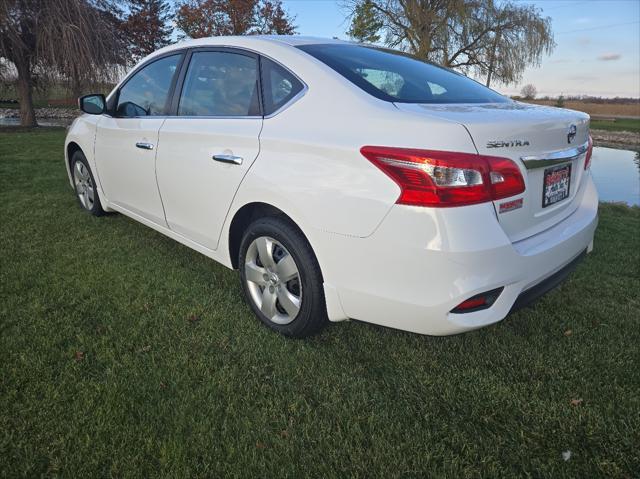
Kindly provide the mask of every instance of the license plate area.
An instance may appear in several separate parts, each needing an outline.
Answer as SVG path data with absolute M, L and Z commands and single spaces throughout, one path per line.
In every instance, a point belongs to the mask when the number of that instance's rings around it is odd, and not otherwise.
M 545 208 L 561 201 L 569 197 L 570 192 L 571 172 L 571 164 L 558 165 L 548 168 L 544 170 L 544 176 L 542 200 L 542 207 Z

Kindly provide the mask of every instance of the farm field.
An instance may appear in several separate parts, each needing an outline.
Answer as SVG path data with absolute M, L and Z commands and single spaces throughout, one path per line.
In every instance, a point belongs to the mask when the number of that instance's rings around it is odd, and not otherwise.
M 640 133 L 640 119 L 620 119 L 610 120 L 592 119 L 590 125 L 591 129 L 603 130 L 610 131 L 626 131 L 631 132 Z
M 625 103 L 614 103 L 610 102 L 602 103 L 596 103 L 566 100 L 564 103 L 564 108 L 572 109 L 585 112 L 593 116 L 606 117 L 633 117 L 640 120 L 640 101 Z M 544 105 L 555 106 L 557 100 L 529 100 L 526 102 Z

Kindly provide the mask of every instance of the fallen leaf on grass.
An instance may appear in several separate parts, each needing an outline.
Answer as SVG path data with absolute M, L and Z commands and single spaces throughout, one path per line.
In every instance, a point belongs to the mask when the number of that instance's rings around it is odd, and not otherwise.
M 266 447 L 266 445 L 265 444 L 260 442 L 256 442 L 256 448 L 261 449 L 265 449 Z
M 84 359 L 85 357 L 84 352 L 80 351 L 76 351 L 74 355 L 74 359 L 77 361 L 80 361 Z
M 200 321 L 201 318 L 198 316 L 194 314 L 192 314 L 186 319 L 191 323 L 195 323 L 199 321 Z
M 573 330 L 569 329 L 565 331 L 564 334 L 565 336 L 569 336 L 572 335 L 572 331 Z
M 280 433 L 281 438 L 283 438 L 283 439 L 288 437 L 289 435 L 288 431 L 286 430 L 282 430 Z
M 583 399 L 581 398 L 577 399 L 572 399 L 570 402 L 571 405 L 574 406 L 579 406 L 581 403 L 582 405 Z

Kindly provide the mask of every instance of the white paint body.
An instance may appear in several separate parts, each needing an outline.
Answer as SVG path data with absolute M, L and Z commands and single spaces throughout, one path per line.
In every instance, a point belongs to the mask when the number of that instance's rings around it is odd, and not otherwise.
M 291 70 L 307 85 L 303 95 L 272 117 L 231 119 L 191 119 L 171 117 L 128 119 L 83 115 L 70 127 L 64 151 L 73 143 L 82 149 L 93 171 L 103 207 L 129 216 L 231 268 L 229 227 L 238 210 L 252 202 L 266 203 L 284 212 L 303 231 L 317 257 L 323 276 L 328 315 L 333 322 L 351 318 L 423 334 L 444 335 L 462 332 L 500 321 L 507 315 L 519 294 L 556 272 L 592 245 L 597 219 L 598 198 L 589 171 L 583 169 L 585 154 L 572 161 L 571 198 L 543 210 L 540 204 L 543 170 L 527 170 L 520 157 L 553 153 L 567 148 L 565 131 L 569 122 L 578 125 L 575 145 L 587 142 L 589 117 L 580 112 L 512 103 L 484 105 L 418 105 L 389 103 L 370 96 L 313 57 L 293 47 L 298 43 L 319 42 L 299 37 L 220 37 L 189 41 L 168 47 L 156 53 L 208 45 L 237 47 L 265 55 Z M 527 189 L 519 197 L 524 199 L 522 209 L 500 214 L 493 202 L 445 209 L 397 205 L 400 188 L 358 152 L 365 144 L 507 156 L 519 164 Z M 456 305 L 476 294 L 500 287 L 505 289 L 491 308 L 464 314 L 449 313 Z M 486 150 L 487 141 L 521 139 L 528 138 L 530 146 Z M 210 161 L 213 154 L 231 153 L 246 159 L 241 166 Z M 133 145 L 142 140 L 158 145 L 154 150 L 140 150 Z

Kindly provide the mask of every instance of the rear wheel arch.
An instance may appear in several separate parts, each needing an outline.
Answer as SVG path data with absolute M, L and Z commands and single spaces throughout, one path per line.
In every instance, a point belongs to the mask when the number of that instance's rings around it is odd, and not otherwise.
M 238 259 L 243 236 L 249 225 L 256 220 L 265 217 L 280 217 L 288 222 L 299 231 L 310 246 L 315 256 L 315 252 L 308 238 L 298 224 L 288 215 L 280 209 L 267 203 L 259 202 L 253 202 L 244 205 L 236 212 L 231 222 L 229 229 L 229 251 L 231 263 L 234 269 L 238 269 Z

